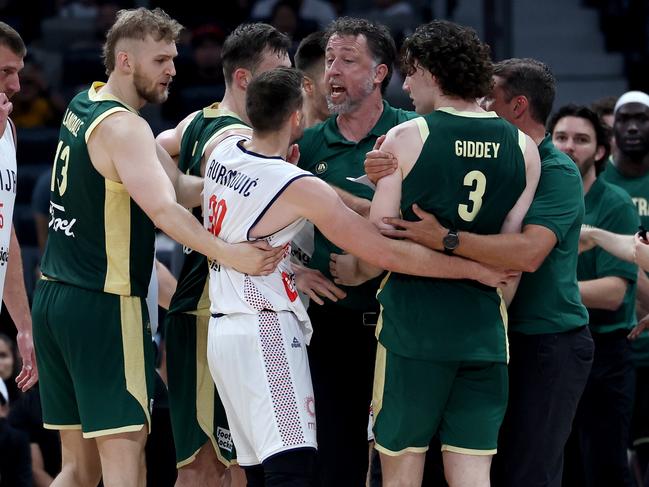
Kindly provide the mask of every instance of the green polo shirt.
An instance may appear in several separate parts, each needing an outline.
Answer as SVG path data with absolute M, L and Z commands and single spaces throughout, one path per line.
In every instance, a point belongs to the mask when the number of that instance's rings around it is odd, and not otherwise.
M 625 190 L 630 196 L 635 206 L 641 223 L 645 228 L 649 228 L 649 172 L 641 177 L 633 178 L 628 178 L 622 175 L 610 158 L 606 170 L 599 176 L 608 182 Z M 649 367 L 649 331 L 645 331 L 639 338 L 631 342 L 633 353 L 633 358 L 636 366 Z M 638 230 L 636 228 L 628 233 L 634 233 Z
M 348 177 L 356 178 L 364 174 L 364 161 L 367 152 L 371 151 L 378 137 L 386 133 L 393 127 L 417 116 L 416 113 L 394 108 L 384 101 L 382 115 L 366 137 L 358 142 L 349 141 L 340 132 L 336 121 L 337 115 L 332 116 L 320 124 L 306 130 L 303 136 L 298 142 L 300 150 L 300 158 L 299 167 L 312 173 L 331 185 L 338 187 L 356 196 L 372 200 L 373 190 L 364 185 L 349 181 Z M 337 302 L 338 305 L 357 310 L 370 310 L 377 307 L 376 295 L 380 282 L 380 277 L 357 287 L 342 287 L 347 294 L 346 298 Z M 320 270 L 326 277 L 331 278 L 329 270 L 329 253 L 342 253 L 342 250 L 326 239 L 316 228 L 314 234 L 314 252 L 308 267 Z
M 541 160 L 541 175 L 534 199 L 523 222 L 523 226 L 533 224 L 549 228 L 555 235 L 558 242 L 535 273 L 523 273 L 515 298 L 509 308 L 510 330 L 526 334 L 544 334 L 565 332 L 582 326 L 588 323 L 588 312 L 582 304 L 576 275 L 579 233 L 584 216 L 584 206 L 583 187 L 580 173 L 572 160 L 553 145 L 549 135 L 539 144 L 539 152 Z
M 623 302 L 617 310 L 609 310 L 588 308 L 591 331 L 598 333 L 605 333 L 620 329 L 628 329 L 633 327 L 636 321 L 635 310 L 635 303 L 637 272 L 637 266 L 613 256 L 599 247 L 595 248 L 581 254 L 578 259 L 577 276 L 579 281 L 591 280 L 611 276 L 621 277 L 629 282 Z M 631 198 L 625 191 L 601 179 L 597 179 L 594 183 L 585 197 L 585 213 L 584 224 L 620 234 L 631 234 L 635 232 L 639 223 L 639 219 Z

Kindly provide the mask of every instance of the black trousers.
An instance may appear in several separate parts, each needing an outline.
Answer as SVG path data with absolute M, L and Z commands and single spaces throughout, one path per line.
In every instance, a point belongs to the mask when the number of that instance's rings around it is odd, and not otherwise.
M 604 334 L 593 334 L 595 345 L 595 352 L 592 370 L 577 410 L 571 435 L 566 448 L 564 483 L 564 487 L 607 487 L 612 486 L 633 487 L 627 456 L 631 418 L 635 388 L 635 370 L 631 355 L 631 348 L 626 336 L 628 330 L 621 330 Z
M 364 487 L 367 477 L 369 453 L 367 429 L 372 390 L 376 349 L 375 326 L 363 323 L 376 321 L 376 314 L 368 314 L 332 305 L 319 306 L 312 303 L 309 310 L 314 332 L 308 351 L 315 399 L 318 451 L 316 469 L 317 484 L 326 487 Z
M 492 468 L 492 485 L 500 487 L 560 487 L 562 480 L 563 457 L 564 447 L 569 435 L 577 406 L 586 384 L 592 364 L 594 345 L 588 327 L 584 327 L 564 333 L 535 335 L 526 335 L 514 332 L 509 333 L 510 349 L 509 378 L 510 382 L 508 409 L 500 433 L 498 449 Z

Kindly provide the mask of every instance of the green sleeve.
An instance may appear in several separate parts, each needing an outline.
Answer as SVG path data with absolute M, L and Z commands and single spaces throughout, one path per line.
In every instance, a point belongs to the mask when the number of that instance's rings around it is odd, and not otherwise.
M 571 171 L 559 165 L 549 165 L 551 166 L 542 168 L 540 180 L 533 201 L 523 222 L 523 226 L 531 224 L 543 226 L 549 229 L 555 234 L 558 243 L 562 242 L 580 214 L 584 213 L 583 185 L 578 171 Z
M 617 234 L 632 234 L 636 232 L 639 224 L 639 218 L 636 210 L 633 204 L 630 202 L 611 207 L 597 225 L 601 228 Z M 613 256 L 599 247 L 593 250 L 596 252 L 595 267 L 598 277 L 615 276 L 625 278 L 631 282 L 635 282 L 637 278 L 637 265 L 624 261 Z

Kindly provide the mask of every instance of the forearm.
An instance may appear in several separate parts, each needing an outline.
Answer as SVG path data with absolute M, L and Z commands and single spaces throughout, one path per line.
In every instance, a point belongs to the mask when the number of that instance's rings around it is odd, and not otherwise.
M 643 270 L 639 270 L 638 273 L 637 285 L 636 300 L 636 311 L 638 319 L 641 319 L 648 315 L 649 315 L 649 279 Z
M 634 262 L 634 239 L 633 235 L 622 235 L 616 234 L 600 229 L 591 229 L 592 237 L 595 244 L 599 246 L 607 252 L 620 259 L 630 262 Z
M 369 214 L 371 202 L 367 199 L 356 196 L 338 187 L 332 186 L 333 188 L 346 206 L 358 214 L 362 216 L 367 217 Z
M 519 271 L 534 272 L 542 262 L 545 256 L 539 256 L 535 245 L 525 234 L 516 233 L 487 235 L 481 235 L 464 232 L 460 232 L 460 243 L 453 253 L 463 257 L 496 267 L 504 268 Z
M 601 309 L 613 311 L 617 310 L 623 302 L 627 286 L 627 281 L 619 277 L 610 276 L 602 278 L 585 281 L 579 281 L 579 288 L 583 304 L 588 308 Z
M 5 282 L 3 300 L 12 319 L 18 331 L 31 333 L 32 327 L 32 321 L 25 287 L 22 260 L 20 247 L 13 227 L 12 226 L 10 248 L 9 253 L 10 253 Z
M 367 259 L 369 263 L 387 270 L 407 274 L 425 277 L 452 279 L 475 279 L 482 269 L 476 262 L 456 256 L 449 256 L 432 250 L 412 242 L 391 240 L 388 250 L 375 258 Z
M 180 175 L 175 187 L 177 202 L 186 208 L 194 208 L 201 205 L 201 195 L 203 188 L 203 179 L 195 176 L 185 175 Z
M 162 307 L 163 309 L 168 310 L 174 293 L 177 287 L 177 281 L 166 266 L 157 260 L 156 261 L 156 266 L 158 282 L 158 305 Z

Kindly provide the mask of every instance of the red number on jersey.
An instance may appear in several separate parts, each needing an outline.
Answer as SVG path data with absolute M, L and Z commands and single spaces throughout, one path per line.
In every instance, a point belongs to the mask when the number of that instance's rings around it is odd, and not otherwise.
M 211 195 L 209 202 L 209 218 L 210 226 L 207 230 L 215 236 L 218 236 L 221 230 L 222 224 L 227 210 L 227 206 L 225 200 L 218 200 L 216 195 Z

